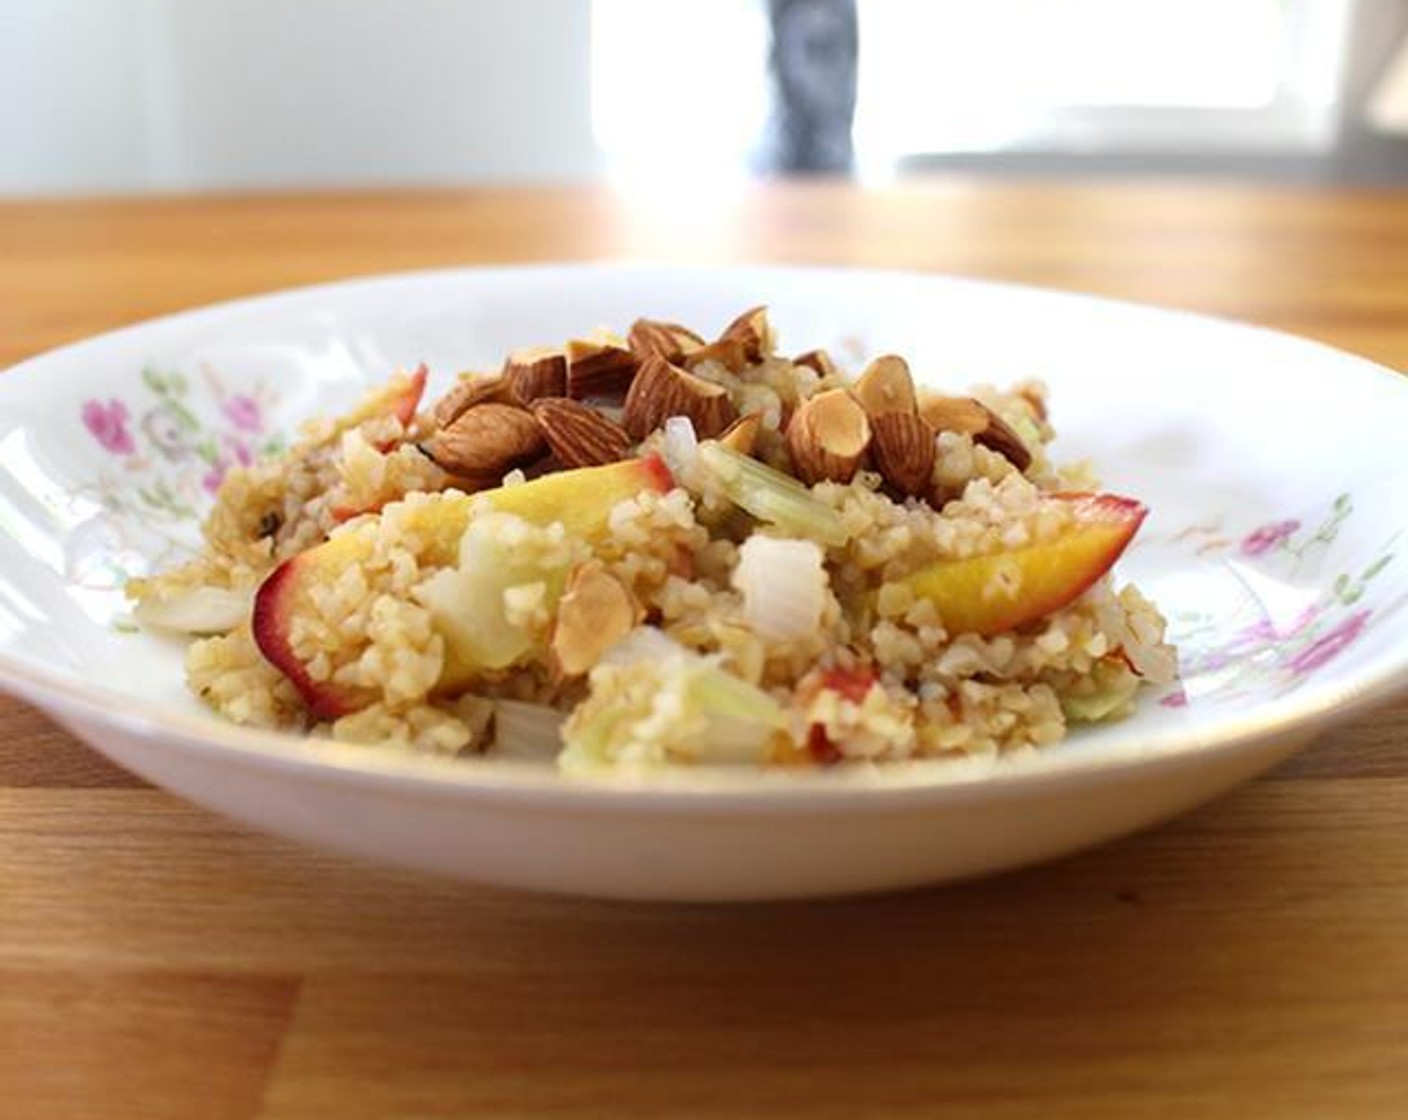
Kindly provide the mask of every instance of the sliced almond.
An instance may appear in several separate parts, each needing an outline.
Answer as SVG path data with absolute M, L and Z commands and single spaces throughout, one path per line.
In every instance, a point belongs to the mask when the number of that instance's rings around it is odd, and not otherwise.
M 704 339 L 687 328 L 675 323 L 643 319 L 639 319 L 631 326 L 628 336 L 628 346 L 639 362 L 653 355 L 676 364 L 688 354 L 705 346 Z
M 589 405 L 563 397 L 536 400 L 530 407 L 555 457 L 567 468 L 601 465 L 618 461 L 629 456 L 632 444 L 630 437 L 622 427 Z
M 573 570 L 559 605 L 550 648 L 559 671 L 566 676 L 579 676 L 591 670 L 607 650 L 629 632 L 644 614 L 628 589 L 598 561 L 590 561 Z
M 509 401 L 509 391 L 507 383 L 501 375 L 487 375 L 462 375 L 460 380 L 431 407 L 431 417 L 437 429 L 447 427 L 468 409 L 486 401 Z
M 754 412 L 741 417 L 735 421 L 719 435 L 718 441 L 743 455 L 752 455 L 755 450 L 762 421 L 761 414 Z
M 809 484 L 827 480 L 845 483 L 852 479 L 871 440 L 871 427 L 865 412 L 846 389 L 832 389 L 818 394 L 801 403 L 794 412 L 787 427 L 786 439 L 796 475 Z
M 461 414 L 453 423 L 436 433 L 420 447 L 434 462 L 449 474 L 467 480 L 497 479 L 514 468 L 532 462 L 546 450 L 545 438 L 533 414 L 516 406 L 491 401 L 479 404 Z
M 765 306 L 757 306 L 744 312 L 726 327 L 719 337 L 721 342 L 734 341 L 740 344 L 746 363 L 758 363 L 773 352 L 774 337 Z
M 973 398 L 930 395 L 919 401 L 919 413 L 937 432 L 952 431 L 970 435 L 975 442 L 1002 455 L 1020 471 L 1025 470 L 1031 461 L 1031 454 L 1015 431 L 987 406 Z
M 795 356 L 792 360 L 794 365 L 803 366 L 813 370 L 824 379 L 836 379 L 841 375 L 841 371 L 827 351 L 820 349 L 814 349 Z
M 539 346 L 523 348 L 511 352 L 505 362 L 502 375 L 514 400 L 522 406 L 542 397 L 561 397 L 566 395 L 568 363 L 565 351 L 561 348 Z
M 909 368 L 904 359 L 895 355 L 884 355 L 872 361 L 857 380 L 852 390 L 856 398 L 871 419 L 883 414 L 893 412 L 915 413 L 917 406 L 916 392 Z
M 566 345 L 567 374 L 566 379 L 566 395 L 572 399 L 585 400 L 619 401 L 628 391 L 637 370 L 637 360 L 623 340 L 602 336 L 570 340 Z
M 635 440 L 642 440 L 672 416 L 684 416 L 690 418 L 699 439 L 712 438 L 723 432 L 737 417 L 737 411 L 728 393 L 723 387 L 698 377 L 656 356 L 642 363 L 626 398 L 623 423 L 626 430 Z
M 870 417 L 873 434 L 870 450 L 875 466 L 888 484 L 904 496 L 926 495 L 930 490 L 936 450 L 934 429 L 915 412 L 887 411 Z

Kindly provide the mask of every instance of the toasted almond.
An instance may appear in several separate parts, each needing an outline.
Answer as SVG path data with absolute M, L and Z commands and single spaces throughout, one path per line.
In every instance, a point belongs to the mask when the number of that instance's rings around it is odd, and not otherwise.
M 918 402 L 918 412 L 938 432 L 951 431 L 975 436 L 984 430 L 989 422 L 989 412 L 974 398 L 925 394 Z
M 623 423 L 626 430 L 635 440 L 642 440 L 672 416 L 684 416 L 690 419 L 699 438 L 712 438 L 723 432 L 737 417 L 737 410 L 724 387 L 695 376 L 655 356 L 642 363 L 626 398 Z
M 736 341 L 741 347 L 746 363 L 758 363 L 773 352 L 774 337 L 765 306 L 757 306 L 744 312 L 726 327 L 719 337 L 721 342 Z
M 604 652 L 628 633 L 644 614 L 629 590 L 598 561 L 593 560 L 579 566 L 570 575 L 566 589 L 560 601 L 550 647 L 558 669 L 564 676 L 577 676 L 587 673 L 597 664 Z
M 436 429 L 447 427 L 468 409 L 486 401 L 506 402 L 510 399 L 508 386 L 502 375 L 477 374 L 473 375 L 461 375 L 461 379 L 431 407 L 431 417 Z
M 491 401 L 478 404 L 461 414 L 453 423 L 438 431 L 420 447 L 433 461 L 450 475 L 471 480 L 500 478 L 509 471 L 532 461 L 542 454 L 546 446 L 544 436 L 533 414 L 516 406 Z
M 705 343 L 703 338 L 679 324 L 638 318 L 628 332 L 628 346 L 639 362 L 652 355 L 658 356 L 669 362 L 678 363 L 685 355 L 703 347 Z
M 505 362 L 502 375 L 515 402 L 525 406 L 540 397 L 563 397 L 567 390 L 567 356 L 562 348 L 539 346 L 518 349 L 509 354 Z
M 983 406 L 989 415 L 989 426 L 982 432 L 974 436 L 975 441 L 1002 455 L 1019 471 L 1025 471 L 1031 462 L 1032 456 L 1022 439 L 1015 430 L 987 406 Z
M 1049 419 L 1044 389 L 1040 384 L 1026 383 L 1017 387 L 1016 393 L 1031 409 L 1034 419 L 1040 422 L 1045 422 Z
M 794 365 L 803 366 L 813 370 L 824 379 L 836 379 L 841 375 L 841 371 L 827 351 L 820 349 L 814 349 L 797 355 L 792 360 Z
M 1031 455 L 1018 434 L 990 408 L 973 398 L 930 395 L 919 402 L 919 413 L 937 432 L 954 431 L 971 436 L 975 442 L 1004 456 L 1020 471 L 1030 465 Z
M 680 362 L 686 369 L 691 370 L 706 362 L 716 362 L 732 373 L 737 374 L 742 372 L 749 363 L 744 343 L 739 339 L 726 339 L 722 338 L 692 350 L 682 356 Z
M 930 491 L 935 455 L 935 430 L 915 412 L 887 411 L 870 417 L 873 434 L 870 450 L 875 466 L 888 484 L 905 496 L 925 495 Z
M 847 482 L 852 479 L 871 440 L 871 428 L 864 410 L 845 389 L 825 390 L 802 402 L 794 412 L 787 427 L 786 439 L 796 475 L 810 485 L 825 480 Z
M 555 457 L 567 468 L 602 465 L 626 458 L 630 452 L 632 441 L 623 428 L 589 405 L 563 397 L 538 399 L 530 406 Z
M 565 469 L 565 464 L 553 454 L 548 454 L 526 465 L 522 469 L 526 480 L 530 480 L 561 471 Z
M 915 413 L 917 406 L 916 392 L 909 368 L 904 359 L 895 355 L 885 355 L 872 360 L 853 386 L 854 395 L 871 419 L 883 414 L 893 412 Z
M 620 401 L 629 388 L 637 370 L 637 359 L 623 341 L 599 335 L 591 338 L 570 340 L 566 345 L 567 372 L 566 383 L 566 395 L 572 399 L 583 400 Z
M 754 412 L 741 417 L 733 422 L 718 437 L 719 442 L 744 455 L 752 455 L 755 449 L 762 421 L 761 413 Z

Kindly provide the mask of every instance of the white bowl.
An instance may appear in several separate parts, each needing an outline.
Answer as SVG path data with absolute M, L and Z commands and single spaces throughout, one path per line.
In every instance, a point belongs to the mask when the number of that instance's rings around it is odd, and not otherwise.
M 0 377 L 0 680 L 119 763 L 191 799 L 267 830 L 388 862 L 483 882 L 592 895 L 661 899 L 759 899 L 897 888 L 975 875 L 1061 854 L 1167 818 L 1276 763 L 1328 723 L 1385 697 L 1408 677 L 1404 529 L 1408 506 L 1408 384 L 1389 370 L 1310 342 L 1236 324 L 1071 295 L 913 274 L 831 270 L 588 266 L 453 271 L 362 280 L 232 303 L 147 323 L 36 357 Z M 199 511 L 224 467 L 310 416 L 337 410 L 393 369 L 428 361 L 441 386 L 459 369 L 495 366 L 507 349 L 649 315 L 714 328 L 756 302 L 767 302 L 787 347 L 827 346 L 853 364 L 870 351 L 901 351 L 926 378 L 948 386 L 1040 376 L 1049 382 L 1061 458 L 1093 458 L 1109 489 L 1143 498 L 1153 513 L 1121 566 L 1169 615 L 1184 667 L 1183 683 L 1121 723 L 1077 731 L 1059 747 L 1014 757 L 795 774 L 694 771 L 624 779 L 567 779 L 546 768 L 488 760 L 448 761 L 242 730 L 208 715 L 182 686 L 181 645 L 132 630 L 120 590 L 124 578 L 170 562 L 193 544 Z

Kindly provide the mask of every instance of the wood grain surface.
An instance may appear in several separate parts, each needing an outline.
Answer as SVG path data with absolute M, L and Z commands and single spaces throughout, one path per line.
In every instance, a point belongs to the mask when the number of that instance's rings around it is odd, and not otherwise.
M 21 703 L 0 696 L 0 1116 L 21 1118 L 588 1117 L 1405 1117 L 1408 1107 L 1408 701 L 1400 700 L 1337 731 L 1280 770 L 1167 827 L 1052 865 L 957 887 L 864 900 L 748 907 L 635 906 L 573 902 L 464 887 L 359 865 L 252 834 L 127 776 Z M 0 204 L 0 366 L 102 329 L 223 298 L 367 272 L 485 262 L 632 257 L 896 265 L 1039 283 L 1252 319 L 1408 368 L 1408 194 L 1159 183 L 1054 183 L 934 179 L 868 192 L 833 183 L 755 187 L 716 197 L 630 195 L 599 188 Z

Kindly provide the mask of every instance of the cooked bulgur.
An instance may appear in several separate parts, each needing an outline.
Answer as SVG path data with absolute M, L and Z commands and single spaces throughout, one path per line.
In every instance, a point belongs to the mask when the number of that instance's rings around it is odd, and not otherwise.
M 201 634 L 186 658 L 190 687 L 216 711 L 234 722 L 447 753 L 535 753 L 569 767 L 710 762 L 798 765 L 998 752 L 1057 743 L 1073 721 L 1111 719 L 1131 711 L 1141 683 L 1171 680 L 1176 664 L 1159 613 L 1133 586 L 1117 587 L 1109 568 L 1144 516 L 1137 502 L 1093 494 L 1086 468 L 1053 465 L 1044 389 L 1036 382 L 949 398 L 914 389 L 903 362 L 850 380 L 828 360 L 797 363 L 777 354 L 765 317 L 755 308 L 710 343 L 675 324 L 635 324 L 628 340 L 598 332 L 589 344 L 511 354 L 501 374 L 463 378 L 437 406 L 417 412 L 426 374 L 399 375 L 343 419 L 315 421 L 283 456 L 230 472 L 205 526 L 206 550 L 188 566 L 129 586 L 141 620 Z M 490 402 L 526 419 L 465 444 L 466 415 Z M 846 393 L 848 432 L 828 432 L 819 394 Z M 927 469 L 918 491 L 892 467 L 907 455 Z M 657 400 L 641 401 L 644 367 Z M 672 417 L 642 432 L 641 415 Z

